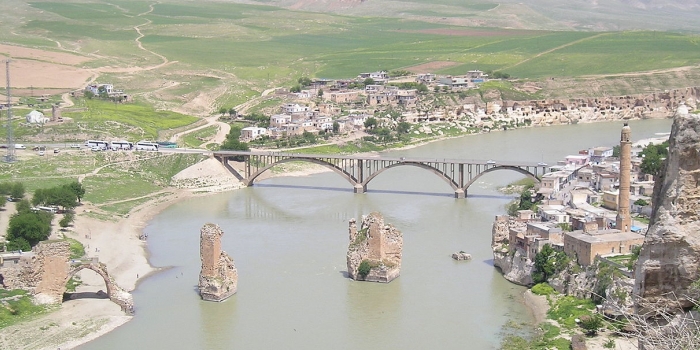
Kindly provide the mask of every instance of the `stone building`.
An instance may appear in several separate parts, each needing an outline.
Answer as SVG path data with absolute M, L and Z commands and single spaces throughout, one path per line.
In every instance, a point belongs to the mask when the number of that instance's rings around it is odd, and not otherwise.
M 601 256 L 613 254 L 630 254 L 635 246 L 640 246 L 644 241 L 644 236 L 630 232 L 622 232 L 616 229 L 607 229 L 599 230 L 597 224 L 593 226 L 587 225 L 585 229 L 564 233 L 564 251 L 570 256 L 577 259 L 579 264 L 586 266 L 592 264 L 596 256 Z

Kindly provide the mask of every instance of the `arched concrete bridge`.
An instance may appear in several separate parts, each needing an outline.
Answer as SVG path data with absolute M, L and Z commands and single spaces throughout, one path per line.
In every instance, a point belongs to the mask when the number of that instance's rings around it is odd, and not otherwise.
M 403 166 L 417 167 L 432 172 L 451 186 L 455 194 L 455 198 L 465 198 L 469 187 L 486 173 L 502 170 L 513 171 L 523 174 L 539 182 L 539 177 L 547 172 L 547 165 L 543 164 L 516 163 L 506 162 L 426 158 L 390 157 L 373 157 L 330 155 L 321 155 L 286 153 L 263 152 L 215 151 L 212 155 L 223 164 L 227 169 L 248 186 L 252 186 L 257 178 L 266 171 L 278 164 L 299 161 L 313 163 L 327 167 L 348 181 L 353 187 L 355 193 L 366 193 L 368 183 L 388 169 Z M 240 174 L 229 164 L 230 160 L 243 161 L 245 170 L 244 174 Z

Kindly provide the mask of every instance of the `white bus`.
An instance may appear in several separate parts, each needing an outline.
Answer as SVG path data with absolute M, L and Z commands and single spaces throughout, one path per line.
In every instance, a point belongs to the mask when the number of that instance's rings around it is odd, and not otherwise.
M 88 140 L 86 141 L 85 142 L 85 146 L 88 148 L 97 148 L 101 150 L 107 150 L 109 146 L 109 143 L 105 141 L 93 140 Z
M 110 147 L 112 151 L 123 150 L 131 150 L 133 147 L 133 143 L 126 141 L 123 140 L 119 141 L 111 141 L 110 143 Z
M 159 147 L 158 143 L 150 141 L 140 141 L 136 143 L 135 148 L 136 150 L 157 151 L 158 151 Z

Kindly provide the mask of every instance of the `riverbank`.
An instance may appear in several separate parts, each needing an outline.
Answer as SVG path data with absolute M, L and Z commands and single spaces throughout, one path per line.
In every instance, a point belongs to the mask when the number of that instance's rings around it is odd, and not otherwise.
M 74 235 L 89 246 L 88 253 L 93 254 L 97 253 L 101 261 L 106 262 L 119 284 L 128 289 L 134 289 L 138 283 L 137 278 L 143 278 L 142 273 L 146 274 L 155 271 L 148 263 L 148 255 L 145 242 L 138 239 L 149 220 L 175 202 L 196 196 L 202 196 L 212 192 L 228 191 L 234 189 L 237 181 L 222 177 L 219 185 L 193 188 L 168 188 L 151 197 L 151 201 L 134 208 L 128 215 L 113 222 L 104 222 L 94 218 L 92 212 L 96 210 L 87 203 L 81 207 Z M 210 159 L 187 169 L 176 176 L 199 181 L 203 174 L 216 173 L 221 166 L 214 160 Z M 265 176 L 304 176 L 328 169 L 322 166 L 302 167 L 293 165 L 288 169 L 292 172 L 268 172 Z M 75 343 L 64 342 L 60 344 L 45 343 L 47 346 L 15 347 L 7 348 L 60 348 L 72 347 L 95 338 L 87 335 L 75 334 Z M 101 335 L 123 324 L 101 324 L 107 316 L 94 316 L 93 318 L 100 324 L 99 331 Z M 92 288 L 104 288 L 104 282 L 97 280 Z M 64 307 L 75 302 L 81 303 L 87 299 L 68 301 Z M 78 317 L 87 313 L 77 312 L 67 317 Z M 70 328 L 71 320 L 66 318 L 66 326 Z M 95 300 L 104 304 L 112 304 L 105 300 Z M 116 311 L 114 316 L 124 316 L 120 312 Z M 39 327 L 55 327 L 46 324 Z M 89 280 L 86 275 L 86 289 Z M 135 305 L 138 314 L 139 305 Z M 111 265 L 115 265 L 113 273 Z M 36 324 L 32 330 L 36 332 Z

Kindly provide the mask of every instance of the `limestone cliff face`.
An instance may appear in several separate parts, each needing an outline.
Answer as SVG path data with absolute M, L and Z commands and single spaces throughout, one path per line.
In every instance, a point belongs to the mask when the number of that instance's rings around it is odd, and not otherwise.
M 398 277 L 400 273 L 403 240 L 402 233 L 391 225 L 386 225 L 382 215 L 376 211 L 363 217 L 359 231 L 354 218 L 349 221 L 349 238 L 350 242 L 346 258 L 349 277 L 358 280 L 387 283 Z M 361 271 L 360 266 L 365 260 L 370 268 L 366 275 Z
M 203 226 L 200 231 L 200 256 L 202 264 L 199 280 L 199 292 L 203 300 L 212 301 L 222 301 L 236 293 L 238 276 L 236 267 L 232 258 L 225 252 L 221 250 L 221 238 L 223 232 L 218 225 L 208 223 Z
M 507 216 L 496 216 L 492 229 L 492 246 L 494 261 L 494 266 L 499 268 L 507 280 L 513 283 L 526 286 L 533 284 L 532 275 L 534 267 L 534 263 L 525 257 L 520 250 L 516 249 L 511 253 L 507 245 L 510 228 L 524 230 L 525 224 L 512 220 Z
M 669 154 L 662 171 L 655 184 L 653 199 L 653 210 L 650 225 L 636 266 L 634 294 L 648 302 L 656 302 L 661 306 L 669 310 L 693 305 L 685 298 L 689 285 L 700 278 L 700 116 L 682 113 L 675 117 L 670 137 Z M 680 305 L 675 302 L 677 297 Z

